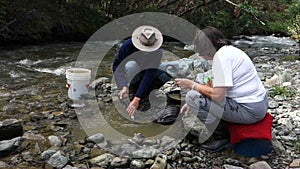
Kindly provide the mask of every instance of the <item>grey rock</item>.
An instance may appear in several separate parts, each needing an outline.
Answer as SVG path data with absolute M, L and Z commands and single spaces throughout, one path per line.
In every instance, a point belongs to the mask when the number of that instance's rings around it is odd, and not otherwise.
M 145 164 L 140 160 L 133 160 L 132 162 L 131 160 L 130 167 L 132 169 L 144 169 L 145 168 Z
M 10 159 L 12 165 L 13 164 L 18 164 L 22 162 L 22 156 L 19 154 L 18 154 L 14 156 Z
M 289 167 L 294 168 L 300 168 L 300 159 L 294 159 L 290 165 L 289 166 Z
M 106 153 L 101 155 L 96 157 L 95 157 L 90 160 L 91 164 L 95 164 L 95 165 L 103 167 L 107 167 L 109 164 L 114 158 L 114 156 L 112 154 Z
M 222 166 L 224 167 L 222 168 L 227 169 L 244 169 L 241 167 L 230 165 L 226 164 Z
M 98 89 L 102 84 L 107 83 L 109 82 L 109 78 L 105 77 L 101 77 L 97 79 L 92 82 L 91 82 L 89 86 L 90 86 L 90 88 L 94 89 Z
M 277 102 L 272 100 L 272 101 L 269 102 L 269 107 L 270 109 L 274 109 L 278 107 L 279 105 Z
M 182 159 L 184 162 L 191 163 L 197 161 L 198 158 L 195 156 L 193 157 L 182 157 Z
M 121 154 L 123 155 L 127 155 L 131 156 L 133 152 L 135 152 L 137 149 L 137 147 L 131 144 L 123 144 L 121 147 Z
M 261 161 L 257 162 L 253 164 L 252 163 L 249 167 L 249 169 L 272 169 L 266 161 Z
M 228 158 L 225 160 L 226 164 L 234 165 L 237 166 L 241 164 L 241 162 L 235 159 L 229 158 Z
M 138 146 L 141 145 L 142 145 L 142 144 L 145 139 L 145 137 L 140 133 L 135 133 L 133 138 L 132 139 L 128 139 L 129 142 Z
M 45 137 L 40 134 L 38 134 L 32 133 L 28 131 L 29 132 L 25 132 L 22 137 L 27 140 L 35 140 L 42 141 L 46 140 Z
M 53 146 L 60 147 L 62 145 L 62 141 L 56 136 L 52 135 L 48 137 L 48 139 L 52 147 Z
M 152 158 L 156 156 L 159 152 L 159 150 L 155 148 L 151 147 L 146 147 L 141 149 L 140 149 L 133 152 L 132 154 L 134 158 Z
M 21 145 L 24 140 L 24 138 L 20 137 L 15 137 L 17 138 L 12 138 L 14 139 L 8 140 L 0 141 L 0 157 L 1 157 L 5 155 L 12 153 L 12 152 L 17 151 L 21 149 Z
M 182 156 L 187 157 L 192 157 L 194 155 L 189 151 L 182 151 L 180 152 Z
M 208 130 L 205 126 L 194 114 L 190 113 L 187 115 L 182 117 L 183 125 L 185 130 L 190 131 L 191 134 L 197 137 L 198 137 L 198 143 L 202 143 L 206 141 L 209 138 L 210 134 Z
M 47 163 L 53 167 L 58 168 L 62 168 L 69 162 L 69 158 L 66 157 L 63 152 L 59 151 L 57 152 L 51 156 L 48 162 Z
M 280 95 L 276 95 L 274 98 L 275 101 L 284 101 L 286 99 L 284 97 Z
M 28 151 L 27 152 L 23 152 L 22 155 L 23 159 L 28 162 L 29 162 L 33 160 L 33 158 L 32 154 Z
M 6 163 L 2 161 L 0 161 L 0 168 L 9 168 L 10 166 Z
M 23 134 L 23 128 L 20 121 L 16 119 L 7 119 L 3 121 L 0 121 L 0 141 L 3 140 L 8 140 L 16 137 L 24 135 Z
M 112 161 L 110 165 L 112 168 L 125 167 L 128 165 L 129 165 L 129 160 L 126 158 L 115 157 Z
M 178 142 L 177 142 L 175 138 L 168 136 L 163 136 L 161 140 L 160 146 L 166 149 L 170 149 L 176 146 Z
M 153 164 L 150 168 L 151 169 L 164 169 L 166 167 L 167 163 L 167 156 L 163 154 L 159 154 L 155 159 L 155 160 Z
M 87 143 L 88 142 L 92 142 L 96 144 L 101 143 L 104 141 L 104 135 L 102 133 L 98 133 L 96 134 L 95 134 L 86 138 Z
M 67 165 L 62 169 L 80 169 L 77 167 L 73 167 L 69 165 Z
M 45 150 L 45 151 L 41 153 L 41 158 L 42 160 L 46 160 L 50 159 L 50 157 L 58 151 L 54 150 L 48 149 L 50 150 Z

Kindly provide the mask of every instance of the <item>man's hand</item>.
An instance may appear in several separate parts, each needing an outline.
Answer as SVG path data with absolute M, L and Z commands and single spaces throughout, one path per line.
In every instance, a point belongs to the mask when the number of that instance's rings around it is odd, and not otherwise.
M 179 87 L 183 89 L 191 89 L 194 83 L 194 81 L 187 79 L 176 78 L 175 80 L 175 84 Z
M 140 99 L 141 98 L 136 97 L 135 96 L 133 100 L 132 100 L 127 108 L 128 115 L 131 117 L 133 116 L 135 112 L 139 105 Z
M 128 96 L 128 87 L 123 87 L 121 91 L 119 93 L 119 97 L 122 101 L 122 99 L 126 99 Z
M 182 107 L 180 111 L 180 113 L 184 113 L 186 115 L 188 112 L 189 114 L 190 108 L 187 104 L 186 102 Z

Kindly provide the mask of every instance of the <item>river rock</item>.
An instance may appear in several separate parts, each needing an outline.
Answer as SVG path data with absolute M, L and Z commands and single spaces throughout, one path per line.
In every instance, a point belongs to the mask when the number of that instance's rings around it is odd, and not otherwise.
M 95 165 L 103 167 L 107 167 L 109 164 L 114 158 L 114 156 L 112 154 L 106 153 L 101 155 L 96 157 L 95 157 L 90 160 L 91 164 L 95 164 Z
M 132 169 L 144 169 L 145 167 L 145 165 L 142 161 L 138 160 L 133 160 L 132 162 L 131 160 L 130 167 Z
M 210 133 L 209 132 L 205 126 L 197 117 L 191 113 L 190 113 L 187 115 L 182 117 L 182 118 L 184 129 L 188 131 L 193 135 L 199 138 L 198 143 L 202 143 L 206 141 L 209 137 Z
M 28 151 L 24 152 L 22 154 L 23 159 L 28 162 L 32 161 L 33 159 L 33 158 L 32 154 Z
M 59 151 L 57 152 L 51 156 L 48 162 L 46 163 L 53 167 L 58 168 L 62 168 L 69 162 L 69 158 L 66 157 L 62 151 Z
M 151 169 L 164 169 L 166 167 L 167 163 L 167 156 L 163 154 L 159 154 L 155 159 L 155 160 L 153 164 L 150 168 Z
M 226 164 L 222 166 L 224 167 L 222 168 L 227 169 L 244 169 L 241 167 L 230 165 Z
M 102 86 L 101 85 L 109 82 L 109 78 L 105 77 L 101 77 L 97 79 L 92 82 L 91 82 L 89 86 L 90 86 L 90 88 L 94 89 L 98 89 Z
M 129 166 L 129 160 L 126 158 L 115 157 L 112 161 L 110 165 L 110 167 L 115 168 L 122 168 L 123 166 L 123 168 L 127 166 L 128 164 Z
M 96 144 L 102 143 L 104 140 L 104 135 L 102 133 L 98 133 L 93 135 L 92 135 L 86 138 L 87 143 L 88 142 L 92 142 Z
M 46 141 L 46 139 L 43 135 L 39 134 L 37 134 L 29 132 L 25 132 L 23 136 L 23 138 L 25 138 L 27 140 L 42 141 Z
M 269 109 L 274 109 L 278 107 L 279 106 L 277 102 L 273 100 L 269 101 Z
M 56 136 L 52 135 L 48 137 L 49 143 L 50 141 L 51 146 L 60 147 L 62 145 L 62 141 Z
M 41 158 L 42 160 L 46 160 L 50 159 L 50 157 L 58 151 L 50 149 L 49 150 L 45 150 L 45 151 L 41 153 Z
M 152 158 L 156 156 L 159 152 L 159 150 L 153 147 L 144 147 L 144 148 L 134 151 L 132 154 L 134 158 Z
M 5 155 L 9 154 L 15 151 L 19 151 L 21 147 L 21 145 L 24 140 L 25 139 L 21 137 L 18 137 L 14 138 L 10 140 L 6 140 L 0 141 L 0 157 L 4 156 Z
M 261 161 L 257 162 L 253 164 L 252 163 L 249 167 L 249 169 L 272 169 L 266 161 Z
M 20 121 L 16 119 L 7 119 L 3 121 L 0 121 L 0 141 L 3 140 L 8 140 L 16 137 L 24 135 L 23 134 L 23 128 Z
M 296 159 L 294 160 L 293 160 L 291 164 L 289 166 L 292 168 L 300 168 L 300 159 Z
M 67 165 L 62 169 L 80 169 L 78 167 L 74 167 L 69 165 Z
M 10 168 L 10 166 L 6 163 L 2 161 L 0 161 L 0 168 Z

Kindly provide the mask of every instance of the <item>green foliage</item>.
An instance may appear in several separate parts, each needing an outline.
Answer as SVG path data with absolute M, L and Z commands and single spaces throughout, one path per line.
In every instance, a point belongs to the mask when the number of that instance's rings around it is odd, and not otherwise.
M 292 88 L 293 87 L 281 86 L 273 86 L 269 91 L 269 96 L 273 98 L 277 95 L 280 95 L 286 98 L 290 98 L 296 95 L 296 89 Z

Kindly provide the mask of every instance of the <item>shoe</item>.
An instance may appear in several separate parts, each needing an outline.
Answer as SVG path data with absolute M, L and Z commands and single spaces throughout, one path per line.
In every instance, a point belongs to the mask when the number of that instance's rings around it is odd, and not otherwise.
M 217 139 L 211 138 L 213 139 L 210 139 L 205 143 L 200 146 L 200 148 L 206 150 L 210 152 L 216 152 L 221 150 L 229 146 L 230 144 L 230 140 L 227 138 Z

